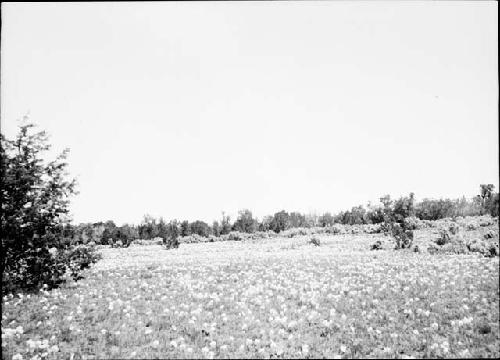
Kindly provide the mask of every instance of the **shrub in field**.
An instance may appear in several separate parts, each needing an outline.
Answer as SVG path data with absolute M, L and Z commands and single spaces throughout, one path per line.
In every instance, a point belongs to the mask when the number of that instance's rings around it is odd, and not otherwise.
M 384 222 L 381 226 L 385 234 L 392 236 L 395 241 L 395 248 L 398 249 L 410 248 L 413 242 L 414 235 L 413 232 L 413 225 L 414 221 L 412 219 L 415 211 L 414 206 L 414 196 L 411 192 L 409 197 L 403 197 L 396 201 L 395 202 L 391 200 L 389 195 L 384 196 L 380 200 L 384 206 L 383 210 L 384 216 Z
M 320 242 L 319 238 L 318 238 L 314 236 L 309 240 L 309 243 L 314 245 L 316 246 L 320 246 Z
M 245 235 L 237 231 L 233 231 L 229 233 L 227 238 L 228 238 L 229 241 L 241 241 L 245 239 Z
M 494 257 L 499 255 L 499 247 L 498 242 L 486 241 L 479 239 L 475 239 L 467 243 L 467 247 L 470 252 L 478 253 L 486 257 Z
M 479 222 L 479 226 L 481 227 L 485 227 L 490 226 L 495 224 L 495 221 L 490 217 L 482 217 Z
M 292 228 L 282 232 L 281 235 L 285 237 L 292 238 L 298 236 L 302 236 L 307 235 L 310 233 L 309 229 L 305 228 Z
M 377 240 L 375 243 L 370 246 L 370 250 L 381 250 L 382 248 L 382 244 L 380 240 Z
M 463 233 L 456 231 L 454 235 L 452 232 L 455 227 L 448 227 L 448 229 L 441 229 L 438 237 L 435 241 L 436 246 L 431 245 L 428 249 L 429 253 L 460 254 L 477 253 L 487 257 L 491 257 L 498 256 L 499 250 L 498 238 L 494 230 L 489 230 L 482 236 L 476 233 L 471 236 L 467 232 Z
M 69 264 L 68 270 L 73 279 L 77 280 L 81 278 L 80 272 L 87 268 L 92 264 L 95 263 L 102 258 L 101 254 L 97 252 L 94 246 L 82 245 L 78 245 L 65 251 L 65 254 L 66 260 Z
M 454 223 L 450 224 L 448 229 L 451 234 L 454 235 L 458 234 L 459 230 L 460 232 L 460 228 L 457 223 Z
M 389 225 L 390 234 L 395 240 L 396 245 L 395 248 L 398 249 L 410 248 L 413 242 L 414 234 L 413 230 L 407 230 L 403 221 L 402 225 L 401 223 L 394 222 Z
M 345 229 L 340 225 L 332 225 L 334 226 L 323 227 L 325 228 L 320 228 L 324 233 L 331 234 L 335 235 L 345 233 Z
M 484 234 L 484 238 L 487 239 L 493 239 L 498 238 L 498 232 L 492 229 L 490 229 Z
M 441 229 L 438 237 L 435 241 L 436 244 L 440 246 L 442 246 L 450 242 L 451 241 L 451 237 L 449 232 L 447 231 L 449 230 Z
M 439 252 L 443 253 L 452 254 L 467 254 L 469 251 L 467 247 L 466 242 L 462 235 L 456 235 L 458 236 L 454 236 L 439 249 Z
M 472 223 L 467 225 L 467 230 L 471 231 L 476 230 L 478 229 L 478 225 L 476 224 Z
M 178 223 L 176 220 L 171 220 L 165 227 L 160 234 L 160 236 L 163 240 L 163 245 L 164 245 L 166 249 L 178 248 L 180 243 L 179 242 L 179 237 L 180 231 Z

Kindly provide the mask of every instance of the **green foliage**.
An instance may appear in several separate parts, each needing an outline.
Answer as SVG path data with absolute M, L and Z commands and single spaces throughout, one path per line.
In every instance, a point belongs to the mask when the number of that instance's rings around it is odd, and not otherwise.
M 319 226 L 323 227 L 332 226 L 334 223 L 334 217 L 328 212 L 320 216 L 318 220 Z
M 451 241 L 451 237 L 449 232 L 445 229 L 441 229 L 438 237 L 435 241 L 436 244 L 440 246 L 442 246 L 450 242 Z
M 216 221 L 214 221 L 212 225 L 212 232 L 215 237 L 219 237 L 221 234 L 221 228 L 218 222 Z
M 180 236 L 183 237 L 191 235 L 191 231 L 190 229 L 189 222 L 186 220 L 184 220 L 180 225 Z
M 316 246 L 320 246 L 320 239 L 318 237 L 314 236 L 309 240 L 309 243 L 314 245 Z
M 198 220 L 189 224 L 190 232 L 192 234 L 196 234 L 203 237 L 207 237 L 210 235 L 211 231 L 210 227 L 207 223 Z
M 228 240 L 233 241 L 241 241 L 245 239 L 244 235 L 241 233 L 237 231 L 233 231 L 228 234 Z
M 1 174 L 3 183 L 1 193 L 2 211 L 1 215 L 2 245 L 2 284 L 4 289 L 8 291 L 35 289 L 45 284 L 50 287 L 55 286 L 62 282 L 64 273 L 69 269 L 77 274 L 81 269 L 81 265 L 78 269 L 72 267 L 79 255 L 67 256 L 71 252 L 76 251 L 72 245 L 74 230 L 69 224 L 67 216 L 70 196 L 75 193 L 76 180 L 68 178 L 66 157 L 68 153 L 67 149 L 53 160 L 48 162 L 43 157 L 51 147 L 48 142 L 48 136 L 44 131 L 34 132 L 35 125 L 27 122 L 26 118 L 24 123 L 20 125 L 19 132 L 14 140 L 7 139 L 1 135 Z M 93 260 L 93 249 L 84 256 Z
M 177 221 L 178 220 L 171 220 L 166 227 L 166 232 L 162 235 L 163 243 L 166 249 L 178 248 L 179 246 L 179 238 L 180 232 L 179 225 Z
M 409 197 L 402 197 L 398 200 L 394 201 L 391 200 L 389 194 L 379 199 L 384 206 L 384 221 L 383 228 L 386 233 L 392 236 L 395 241 L 395 249 L 401 249 L 410 248 L 413 242 L 414 237 L 413 228 L 415 225 L 415 221 L 413 217 L 414 213 L 414 196 L 411 192 Z
M 220 234 L 222 235 L 229 234 L 231 231 L 232 227 L 230 221 L 230 217 L 225 215 L 223 211 L 222 216 Z
M 355 206 L 350 211 L 340 212 L 335 218 L 335 222 L 349 225 L 362 224 L 366 224 L 370 223 L 369 215 L 363 206 Z M 320 224 L 321 223 L 325 222 L 320 220 Z
M 68 271 L 70 272 L 71 277 L 75 280 L 81 279 L 81 271 L 87 268 L 92 264 L 96 262 L 102 258 L 101 254 L 97 252 L 94 246 L 82 245 L 78 245 L 67 250 L 64 254 L 66 258 L 66 262 L 69 263 Z
M 278 233 L 285 230 L 289 228 L 289 215 L 286 211 L 282 210 L 282 211 L 275 213 L 269 225 L 269 229 L 277 233 Z
M 290 229 L 291 228 L 296 228 L 307 227 L 309 226 L 305 215 L 303 215 L 298 212 L 291 212 L 289 216 Z
M 138 228 L 139 236 L 141 239 L 153 239 L 159 236 L 159 230 L 156 223 L 156 219 L 150 215 L 145 215 L 143 218 L 142 222 L 139 226 Z
M 249 233 L 253 233 L 258 230 L 258 224 L 257 220 L 253 218 L 252 212 L 249 210 L 245 209 L 240 211 L 239 212 L 238 218 L 233 226 L 233 230 L 241 232 Z

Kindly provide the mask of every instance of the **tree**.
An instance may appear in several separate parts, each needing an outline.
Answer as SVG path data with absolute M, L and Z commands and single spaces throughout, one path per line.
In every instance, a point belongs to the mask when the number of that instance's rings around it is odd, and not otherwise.
M 166 228 L 166 232 L 165 237 L 161 238 L 163 239 L 163 244 L 165 245 L 166 249 L 177 248 L 179 247 L 179 242 L 178 238 L 180 234 L 179 224 L 178 224 L 177 220 L 173 220 L 168 223 L 168 224 Z
M 101 244 L 106 245 L 113 244 L 115 235 L 116 231 L 116 227 L 115 223 L 111 220 L 108 220 L 104 225 L 104 229 L 102 233 L 101 240 Z
M 271 229 L 271 225 L 273 220 L 273 216 L 265 216 L 262 221 L 259 225 L 259 231 L 268 231 Z
M 328 226 L 332 226 L 334 223 L 334 219 L 332 215 L 328 212 L 319 217 L 319 226 L 324 227 Z
M 278 233 L 285 230 L 289 228 L 289 214 L 284 210 L 281 211 L 276 213 L 275 213 L 271 222 L 270 226 L 270 230 L 272 230 L 277 233 Z
M 14 140 L 9 140 L 1 134 L 1 175 L 2 179 L 1 198 L 2 210 L 1 217 L 2 251 L 3 255 L 1 265 L 3 285 L 11 287 L 36 287 L 43 283 L 50 284 L 58 283 L 64 271 L 65 264 L 57 260 L 52 254 L 52 248 L 63 250 L 71 246 L 70 240 L 61 236 L 60 230 L 68 223 L 69 198 L 76 193 L 76 180 L 68 177 L 66 160 L 69 150 L 66 149 L 52 161 L 46 161 L 43 156 L 51 149 L 46 131 L 35 131 L 36 126 L 26 120 L 20 125 L 18 134 Z
M 146 240 L 155 238 L 155 237 L 159 236 L 156 221 L 154 217 L 146 214 L 143 218 L 142 222 L 139 226 L 139 235 L 142 239 L 146 239 Z
M 223 235 L 228 234 L 230 231 L 231 233 L 231 228 L 230 217 L 225 215 L 224 211 L 223 213 L 222 211 L 221 229 L 220 233 Z
M 202 221 L 198 220 L 197 221 L 190 223 L 189 226 L 191 234 L 196 234 L 203 237 L 208 237 L 210 233 L 210 229 L 209 225 Z
M 480 194 L 479 196 L 481 200 L 482 213 L 487 213 L 493 216 L 498 216 L 498 207 L 499 197 L 498 193 L 493 192 L 495 188 L 493 184 L 480 184 Z
M 402 197 L 398 200 L 394 202 L 391 200 L 389 195 L 383 196 L 380 200 L 384 207 L 384 222 L 383 227 L 386 233 L 392 236 L 396 245 L 396 249 L 410 248 L 413 242 L 414 234 L 411 221 L 409 221 L 409 217 L 414 216 L 415 211 L 414 206 L 414 194 L 410 193 L 409 197 Z
M 239 213 L 238 217 L 233 227 L 234 230 L 247 233 L 251 233 L 255 232 L 258 228 L 258 224 L 257 220 L 254 219 L 251 211 L 247 209 L 243 209 L 245 210 L 240 210 Z
M 483 206 L 487 199 L 489 199 L 492 195 L 494 189 L 494 185 L 492 184 L 481 184 L 480 187 L 480 196 L 482 200 Z
M 185 237 L 183 236 L 188 236 L 191 234 L 189 222 L 186 220 L 184 220 L 180 225 L 180 236 Z
M 212 232 L 214 236 L 219 237 L 221 233 L 221 228 L 218 222 L 216 221 L 214 221 L 212 225 Z
M 291 228 L 304 227 L 308 227 L 308 224 L 304 215 L 303 215 L 298 212 L 291 212 L 289 216 L 290 224 Z

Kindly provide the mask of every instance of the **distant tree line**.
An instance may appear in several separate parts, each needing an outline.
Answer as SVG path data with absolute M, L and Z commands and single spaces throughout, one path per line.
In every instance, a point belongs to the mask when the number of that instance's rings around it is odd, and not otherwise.
M 145 215 L 141 223 L 136 226 L 127 224 L 119 227 L 112 221 L 82 224 L 66 230 L 76 240 L 86 243 L 92 241 L 96 243 L 113 245 L 119 242 L 122 246 L 128 246 L 133 239 L 172 239 L 181 236 L 197 235 L 202 237 L 219 236 L 235 231 L 250 233 L 258 231 L 273 231 L 277 233 L 291 228 L 304 227 L 327 227 L 336 224 L 354 225 L 359 224 L 377 224 L 384 223 L 389 209 L 399 220 L 413 215 L 422 220 L 436 220 L 448 217 L 473 216 L 489 214 L 495 217 L 499 215 L 499 194 L 495 192 L 492 184 L 481 184 L 480 189 L 480 194 L 470 200 L 464 197 L 457 199 L 425 199 L 416 203 L 413 193 L 393 200 L 387 195 L 380 198 L 380 205 L 354 206 L 350 210 L 338 212 L 335 216 L 328 212 L 321 215 L 304 214 L 282 210 L 270 216 L 266 216 L 260 221 L 247 209 L 239 211 L 238 216 L 233 223 L 228 215 L 223 214 L 221 219 L 210 224 L 200 220 L 192 222 L 172 220 L 168 222 L 161 218 L 157 219 L 149 215 Z

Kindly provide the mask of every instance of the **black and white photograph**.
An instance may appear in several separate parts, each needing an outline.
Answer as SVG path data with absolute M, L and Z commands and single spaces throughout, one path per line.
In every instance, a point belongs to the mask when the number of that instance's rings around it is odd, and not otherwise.
M 500 358 L 498 1 L 432 1 L 280 0 L 276 1 L 201 1 L 1 2 L 0 132 L 1 136 L 1 347 L 4 360 L 186 359 L 373 359 Z

